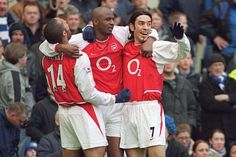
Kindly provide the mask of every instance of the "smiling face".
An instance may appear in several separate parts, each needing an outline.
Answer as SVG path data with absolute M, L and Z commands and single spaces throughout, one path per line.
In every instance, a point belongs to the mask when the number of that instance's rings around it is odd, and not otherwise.
M 146 41 L 151 31 L 151 27 L 152 21 L 151 17 L 147 15 L 141 15 L 137 17 L 134 24 L 130 23 L 130 30 L 133 31 L 134 35 L 134 38 L 135 44 L 141 44 Z

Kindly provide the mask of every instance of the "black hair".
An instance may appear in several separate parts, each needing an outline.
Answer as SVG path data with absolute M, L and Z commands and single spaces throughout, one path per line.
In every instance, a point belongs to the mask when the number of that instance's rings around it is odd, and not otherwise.
M 138 10 L 137 10 L 133 13 L 129 19 L 128 24 L 128 25 L 133 24 L 134 26 L 137 17 L 141 16 L 142 15 L 146 15 L 150 17 L 152 21 L 152 16 L 150 12 L 146 10 L 140 9 Z M 133 31 L 130 30 L 130 27 L 129 29 L 131 36 L 129 38 L 130 40 L 134 38 L 134 34 Z

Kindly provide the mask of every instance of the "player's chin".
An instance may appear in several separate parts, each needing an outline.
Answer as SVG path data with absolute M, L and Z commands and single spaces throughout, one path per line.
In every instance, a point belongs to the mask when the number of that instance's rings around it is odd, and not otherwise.
M 108 28 L 106 32 L 108 33 L 106 34 L 112 34 L 113 28 Z
M 147 37 L 143 37 L 140 39 L 141 43 L 143 43 L 147 41 L 148 37 L 147 35 Z

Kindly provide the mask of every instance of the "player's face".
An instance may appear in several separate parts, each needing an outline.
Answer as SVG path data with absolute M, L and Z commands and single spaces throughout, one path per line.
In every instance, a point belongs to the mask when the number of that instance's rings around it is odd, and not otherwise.
M 134 39 L 136 44 L 141 44 L 146 41 L 151 31 L 151 25 L 152 21 L 150 17 L 147 15 L 141 15 L 137 17 L 133 26 L 133 24 L 130 24 L 130 28 L 134 33 Z
M 109 9 L 107 9 L 102 16 L 99 17 L 101 18 L 99 18 L 97 23 L 96 26 L 100 32 L 101 34 L 106 35 L 110 35 L 112 32 L 114 25 L 114 16 L 113 12 Z

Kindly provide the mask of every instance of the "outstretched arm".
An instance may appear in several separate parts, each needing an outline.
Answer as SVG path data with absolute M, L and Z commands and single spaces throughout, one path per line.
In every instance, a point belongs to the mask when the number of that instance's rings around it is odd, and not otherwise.
M 187 56 L 188 52 L 189 54 L 191 49 L 190 47 L 190 43 L 188 39 L 184 33 L 183 27 L 180 24 L 176 23 L 172 29 L 172 32 L 178 43 L 166 41 L 155 41 L 153 44 L 153 60 L 158 64 L 163 64 L 161 65 L 167 64 L 172 62 L 176 62 L 183 58 Z

